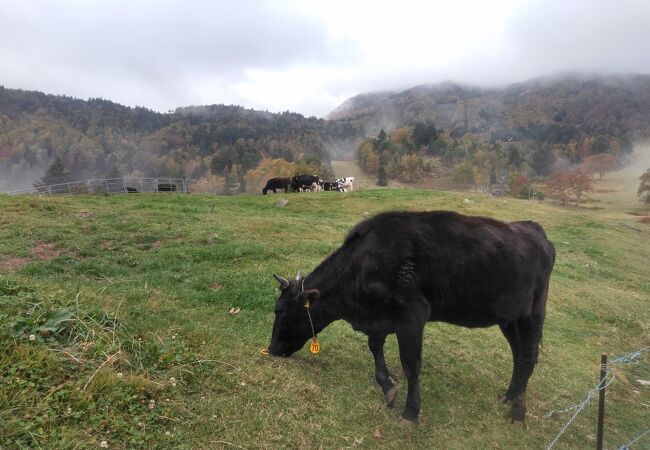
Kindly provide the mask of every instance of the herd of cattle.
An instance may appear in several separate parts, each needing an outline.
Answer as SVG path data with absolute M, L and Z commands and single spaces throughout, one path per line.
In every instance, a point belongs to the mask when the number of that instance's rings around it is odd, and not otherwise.
M 327 181 L 321 180 L 318 176 L 306 175 L 297 175 L 292 177 L 281 177 L 269 179 L 262 191 L 265 196 L 269 190 L 276 194 L 278 189 L 284 189 L 285 193 L 290 191 L 295 192 L 335 191 L 346 192 L 354 190 L 354 177 L 350 177 L 340 178 L 335 181 Z

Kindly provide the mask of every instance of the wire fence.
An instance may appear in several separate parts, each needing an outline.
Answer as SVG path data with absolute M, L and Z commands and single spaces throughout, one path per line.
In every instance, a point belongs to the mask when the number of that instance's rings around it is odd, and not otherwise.
M 21 195 L 32 194 L 55 195 L 90 194 L 101 194 L 105 195 L 154 192 L 172 192 L 218 194 L 222 187 L 222 183 L 195 180 L 186 178 L 174 178 L 170 177 L 158 178 L 145 178 L 122 177 L 118 178 L 107 178 L 76 181 L 39 186 L 27 189 L 11 191 L 8 195 Z
M 638 364 L 639 360 L 650 348 L 650 347 L 645 347 L 628 354 L 613 359 L 610 363 L 605 366 L 605 373 L 597 385 L 588 391 L 586 398 L 581 402 L 562 409 L 551 411 L 545 415 L 546 418 L 559 414 L 575 411 L 546 449 L 548 450 L 552 449 L 561 437 L 567 430 L 577 417 L 591 402 L 595 398 L 599 395 L 600 391 L 604 390 L 615 381 L 615 373 L 612 366 L 618 364 Z M 618 448 L 620 450 L 628 450 L 632 444 L 636 443 L 646 435 L 650 433 L 650 428 L 635 437 L 625 444 L 621 444 Z

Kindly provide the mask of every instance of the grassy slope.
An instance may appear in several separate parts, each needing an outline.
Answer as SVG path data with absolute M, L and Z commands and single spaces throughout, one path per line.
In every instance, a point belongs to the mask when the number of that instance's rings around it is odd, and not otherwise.
M 106 440 L 110 447 L 315 448 L 348 447 L 375 448 L 543 448 L 553 439 L 568 417 L 544 418 L 545 412 L 580 401 L 596 380 L 601 350 L 621 354 L 649 344 L 650 323 L 648 265 L 650 228 L 631 216 L 610 217 L 601 210 L 580 211 L 515 200 L 468 196 L 423 190 L 364 190 L 345 195 L 329 192 L 289 196 L 286 208 L 274 207 L 275 196 L 207 197 L 181 194 L 50 198 L 0 196 L 0 257 L 24 257 L 33 261 L 17 271 L 0 271 L 0 319 L 2 323 L 0 366 L 0 443 L 7 447 L 93 447 Z M 404 404 L 405 388 L 402 384 L 395 411 L 385 408 L 373 379 L 373 363 L 364 336 L 337 322 L 321 333 L 322 352 L 315 357 L 304 350 L 287 360 L 260 357 L 259 348 L 268 345 L 277 289 L 271 273 L 293 276 L 299 270 L 308 272 L 340 244 L 348 229 L 369 214 L 390 209 L 449 209 L 507 220 L 532 219 L 543 223 L 559 254 L 552 279 L 542 357 L 529 386 L 529 415 L 525 426 L 511 424 L 503 418 L 507 409 L 496 401 L 507 385 L 511 366 L 509 348 L 497 329 L 468 330 L 443 324 L 430 324 L 426 330 L 421 381 L 423 404 L 421 426 L 414 430 L 401 428 L 395 420 Z M 606 441 L 611 448 L 646 428 L 650 421 L 649 388 L 636 385 L 635 379 L 650 379 L 647 356 L 643 364 L 623 368 L 609 395 Z M 560 442 L 559 448 L 592 448 L 595 438 L 595 406 L 584 411 Z M 393 336 L 387 341 L 387 360 L 393 369 L 400 365 Z M 49 261 L 38 259 L 31 250 L 44 242 L 53 243 Z M 48 316 L 59 330 L 49 335 L 38 330 Z M 51 313 L 72 305 L 66 321 L 57 322 Z M 230 307 L 241 307 L 239 315 L 228 314 Z M 79 211 L 91 211 L 90 217 L 77 218 Z

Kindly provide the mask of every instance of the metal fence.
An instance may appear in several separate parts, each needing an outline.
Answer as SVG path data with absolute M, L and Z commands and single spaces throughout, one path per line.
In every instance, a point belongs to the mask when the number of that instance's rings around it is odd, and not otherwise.
M 107 178 L 68 182 L 36 187 L 9 192 L 10 195 L 39 194 L 50 195 L 93 194 L 111 195 L 116 194 L 155 192 L 207 193 L 216 195 L 220 187 L 218 183 L 181 178 L 144 178 L 122 177 L 120 178 Z

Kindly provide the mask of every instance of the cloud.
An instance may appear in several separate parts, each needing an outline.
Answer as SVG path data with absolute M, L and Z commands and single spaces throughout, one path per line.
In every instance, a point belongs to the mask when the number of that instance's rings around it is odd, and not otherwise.
M 316 19 L 297 16 L 277 6 L 277 2 L 262 3 L 251 0 L 239 0 L 235 2 L 131 1 L 99 2 L 11 2 L 3 6 L 3 26 L 0 30 L 0 64 L 3 84 L 9 87 L 22 87 L 85 97 L 103 96 L 129 104 L 142 104 L 155 108 L 179 106 L 168 101 L 191 100 L 196 92 L 192 85 L 208 79 L 225 87 L 244 78 L 248 70 L 277 70 L 298 62 L 333 61 L 339 56 L 329 45 L 324 24 Z
M 162 111 L 189 104 L 234 103 L 274 111 L 293 110 L 308 115 L 324 115 L 348 97 L 368 91 L 407 88 L 419 84 L 449 80 L 482 85 L 504 84 L 559 71 L 638 72 L 650 73 L 650 26 L 650 3 L 645 0 L 510 0 L 437 2 L 370 0 L 265 0 L 210 1 L 206 0 L 123 0 L 92 2 L 79 0 L 21 1 L 0 0 L 4 24 L 0 30 L 0 85 L 82 97 L 104 97 L 124 104 L 145 106 Z

